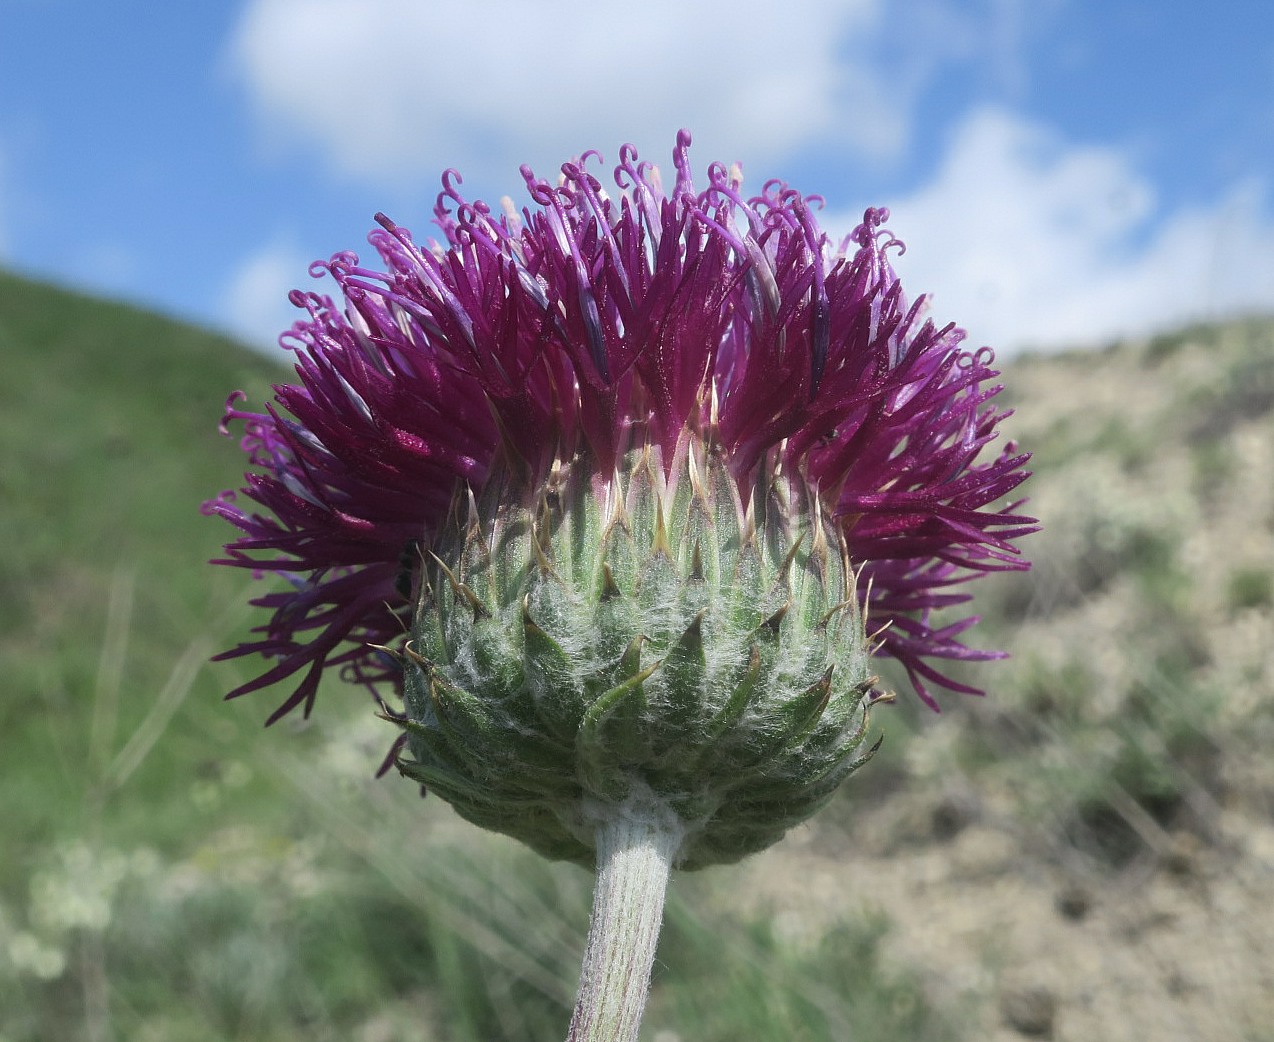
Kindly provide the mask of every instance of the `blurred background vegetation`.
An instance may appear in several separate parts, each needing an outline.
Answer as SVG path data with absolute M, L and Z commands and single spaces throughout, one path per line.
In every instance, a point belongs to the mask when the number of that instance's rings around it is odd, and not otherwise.
M 989 698 L 949 697 L 936 717 L 905 694 L 875 717 L 886 746 L 819 819 L 749 863 L 676 878 L 643 1036 L 651 1041 L 1122 1038 L 1274 1039 L 1274 765 L 1274 323 L 1253 320 L 1200 328 L 1100 351 L 1006 361 L 1011 434 L 1037 454 L 1029 494 L 1046 530 L 1025 544 L 1035 571 L 981 582 L 979 641 L 1014 654 L 973 674 Z M 398 777 L 371 777 L 391 736 L 360 691 L 329 685 L 311 722 L 287 720 L 265 732 L 269 694 L 221 703 L 250 667 L 206 661 L 248 631 L 247 578 L 205 565 L 231 531 L 198 511 L 201 500 L 240 481 L 242 454 L 216 431 L 223 398 L 238 387 L 259 403 L 288 370 L 222 339 L 151 314 L 0 274 L 0 721 L 0 1040 L 488 1041 L 560 1038 L 568 1017 L 588 913 L 590 877 L 575 868 L 543 864 L 510 842 L 476 832 Z

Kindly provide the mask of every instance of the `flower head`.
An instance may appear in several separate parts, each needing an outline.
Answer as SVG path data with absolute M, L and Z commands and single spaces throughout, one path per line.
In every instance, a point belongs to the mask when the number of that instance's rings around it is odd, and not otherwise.
M 282 338 L 296 350 L 298 383 L 279 386 L 265 413 L 244 412 L 232 396 L 226 419 L 243 421 L 251 468 L 244 486 L 205 505 L 241 529 L 221 563 L 284 576 L 288 585 L 253 602 L 273 612 L 259 636 L 224 656 L 264 655 L 272 666 L 230 696 L 289 680 L 294 689 L 271 719 L 312 704 L 322 670 L 338 665 L 349 679 L 407 695 L 406 720 L 416 729 L 447 730 L 446 710 L 486 683 L 477 704 L 512 699 L 544 661 L 530 662 L 540 634 L 570 659 L 584 707 L 558 721 L 550 744 L 575 741 L 602 692 L 648 680 L 644 644 L 669 674 L 679 649 L 715 633 L 739 654 L 701 683 L 717 717 L 748 671 L 762 624 L 726 604 L 748 570 L 747 546 L 772 546 L 754 610 L 784 613 L 801 599 L 792 589 L 818 586 L 804 629 L 821 641 L 818 654 L 781 645 L 795 693 L 840 653 L 827 650 L 828 618 L 844 616 L 843 641 L 899 660 L 923 701 L 936 706 L 928 685 L 970 691 L 943 673 L 941 661 L 999 657 L 960 642 L 976 617 L 938 623 L 934 613 L 970 600 L 960 585 L 989 571 L 1027 568 L 1014 543 L 1036 525 L 1003 499 L 1027 476 L 1014 445 L 983 459 L 1000 421 L 990 350 L 964 351 L 961 331 L 923 319 L 923 299 L 906 299 L 887 257 L 902 246 L 883 229 L 888 211 L 870 209 L 848 240 L 833 243 L 816 223 L 816 199 L 773 181 L 746 198 L 737 172 L 714 164 L 702 190 L 693 185 L 685 132 L 677 138 L 672 186 L 625 146 L 608 192 L 592 152 L 564 165 L 557 185 L 522 170 L 532 205 L 519 213 L 463 200 L 455 172 L 447 173 L 434 215 L 443 240 L 425 246 L 381 214 L 370 237 L 384 270 L 342 252 L 310 272 L 335 279 L 341 299 L 295 290 L 290 299 L 308 314 Z M 461 768 L 419 734 L 421 775 L 458 805 Z M 521 631 L 506 652 L 527 668 L 496 682 L 504 660 L 475 634 L 486 617 Z M 615 593 L 644 604 L 627 624 L 572 636 L 577 608 L 592 627 Z M 840 731 L 874 698 L 869 676 L 845 659 L 848 689 Z M 669 617 L 650 590 L 662 558 L 681 563 Z M 694 603 L 693 583 L 724 568 L 716 594 Z M 646 534 L 640 552 L 618 549 L 616 531 Z M 726 564 L 703 565 L 709 533 Z M 864 615 L 878 635 L 869 649 L 857 631 Z M 631 730 L 606 741 L 656 742 Z M 678 697 L 659 688 L 642 706 Z M 410 627 L 412 638 L 401 652 L 388 651 Z M 814 580 L 791 580 L 792 561 Z

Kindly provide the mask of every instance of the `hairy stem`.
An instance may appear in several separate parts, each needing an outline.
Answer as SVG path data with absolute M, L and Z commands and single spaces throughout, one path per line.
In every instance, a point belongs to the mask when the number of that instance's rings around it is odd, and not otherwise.
M 662 807 L 646 804 L 641 807 L 625 806 L 597 826 L 597 880 L 579 990 L 566 1042 L 636 1042 L 641 1015 L 645 1005 L 670 870 L 684 833 L 679 821 Z

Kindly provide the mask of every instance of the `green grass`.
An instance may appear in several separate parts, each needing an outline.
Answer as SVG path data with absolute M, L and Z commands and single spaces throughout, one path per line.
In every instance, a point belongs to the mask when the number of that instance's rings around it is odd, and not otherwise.
M 202 498 L 235 482 L 239 468 L 235 445 L 216 433 L 222 399 L 240 385 L 260 396 L 281 371 L 226 340 L 140 311 L 4 276 L 0 278 L 0 353 L 5 361 L 5 379 L 0 382 L 0 542 L 1 668 L 8 690 L 0 705 L 8 753 L 0 785 L 7 837 L 23 846 L 46 842 L 76 820 L 85 786 L 95 779 L 90 746 L 96 697 L 98 754 L 114 753 L 144 718 L 194 641 L 203 649 L 232 639 L 243 625 L 238 579 L 213 574 L 202 562 L 214 554 L 224 533 L 197 509 Z M 182 812 L 162 798 L 180 766 L 223 753 L 218 747 L 201 753 L 198 731 L 189 726 L 176 726 L 129 781 L 136 796 L 113 807 L 111 827 L 151 835 L 167 814 L 174 842 L 185 830 Z M 211 702 L 235 672 L 199 670 L 189 683 L 192 700 Z M 226 715 L 247 725 L 246 713 Z
M 777 926 L 783 919 L 765 918 L 749 923 L 704 923 L 678 905 L 670 911 L 645 1028 L 653 1033 L 663 1030 L 704 1042 L 734 1042 L 745 1039 L 789 1039 L 795 1042 L 838 1042 L 845 1039 L 878 1042 L 905 1039 L 915 1042 L 934 1042 L 961 1037 L 955 1023 L 936 1014 L 913 974 L 887 969 L 880 951 L 889 926 L 882 918 L 870 917 L 852 924 L 838 924 L 819 936 L 785 938 Z M 722 966 L 722 936 L 731 938 L 729 962 Z M 695 1025 L 692 1036 L 685 1026 Z

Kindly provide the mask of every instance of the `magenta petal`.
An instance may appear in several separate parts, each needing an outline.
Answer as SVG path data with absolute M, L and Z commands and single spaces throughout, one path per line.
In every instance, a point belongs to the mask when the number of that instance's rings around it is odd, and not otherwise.
M 745 492 L 767 460 L 807 479 L 843 529 L 872 628 L 882 627 L 881 651 L 901 661 L 921 699 L 936 707 L 928 684 L 967 692 L 933 663 L 997 657 L 961 643 L 976 616 L 937 626 L 930 617 L 970 599 L 962 584 L 992 571 L 1027 568 L 1015 544 L 1038 526 L 1016 503 L 998 506 L 1026 476 L 1027 455 L 1010 446 L 988 458 L 1000 421 L 992 352 L 962 348 L 962 331 L 923 320 L 924 299 L 908 302 L 888 259 L 901 246 L 884 228 L 888 211 L 871 209 L 844 244 L 833 244 L 815 221 L 816 200 L 773 181 L 752 198 L 724 165 L 710 166 L 706 190 L 693 186 L 684 131 L 674 152 L 675 183 L 666 193 L 655 170 L 626 145 L 609 196 L 585 159 L 564 163 L 560 182 L 522 171 L 533 205 L 514 215 L 461 197 L 459 176 L 448 171 L 433 215 L 444 241 L 423 246 L 382 214 L 369 238 L 382 268 L 343 252 L 310 270 L 335 281 L 339 299 L 295 290 L 290 298 L 305 314 L 282 338 L 295 352 L 297 383 L 276 386 L 274 402 L 261 413 L 241 410 L 239 394 L 227 401 L 224 427 L 239 421 L 249 470 L 242 488 L 211 499 L 203 507 L 239 529 L 218 563 L 278 576 L 288 585 L 253 602 L 272 613 L 257 637 L 225 655 L 263 657 L 269 666 L 232 696 L 302 677 L 271 719 L 313 703 L 321 673 L 332 667 L 367 685 L 398 683 L 394 665 L 377 647 L 395 638 L 412 600 L 415 567 L 461 488 L 480 493 L 496 461 L 534 485 L 558 462 L 585 455 L 603 476 L 633 447 L 657 448 L 667 468 L 690 436 L 712 438 Z

